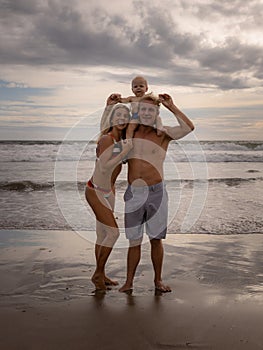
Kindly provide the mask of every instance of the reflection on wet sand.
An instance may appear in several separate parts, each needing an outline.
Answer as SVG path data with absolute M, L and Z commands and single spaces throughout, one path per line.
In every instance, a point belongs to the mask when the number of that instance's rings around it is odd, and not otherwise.
M 24 235 L 12 233 L 12 239 L 0 248 L 1 310 L 0 328 L 3 335 L 0 339 L 0 347 L 4 349 L 16 349 L 18 344 L 23 344 L 24 348 L 31 347 L 49 349 L 53 348 L 74 349 L 82 350 L 90 348 L 109 349 L 183 349 L 257 350 L 262 349 L 263 339 L 261 326 L 263 322 L 262 303 L 263 305 L 262 245 L 263 235 L 220 236 L 202 235 L 168 235 L 165 246 L 165 255 L 163 280 L 171 286 L 172 293 L 157 293 L 154 287 L 148 243 L 143 245 L 142 260 L 138 268 L 132 292 L 128 293 L 119 293 L 117 285 L 106 291 L 95 291 L 90 280 L 95 261 L 92 246 L 75 234 L 67 232 L 55 232 L 49 233 L 42 231 Z M 121 284 L 125 278 L 126 249 L 114 249 L 108 268 L 109 275 Z

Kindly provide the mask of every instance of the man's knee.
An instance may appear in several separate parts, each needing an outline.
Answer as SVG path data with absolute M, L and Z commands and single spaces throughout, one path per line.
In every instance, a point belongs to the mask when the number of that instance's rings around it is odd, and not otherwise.
M 162 245 L 162 240 L 160 239 L 153 238 L 155 239 L 151 239 L 150 242 L 152 247 L 157 247 Z
M 129 247 L 133 247 L 140 246 L 142 243 L 142 238 L 135 240 L 129 240 Z

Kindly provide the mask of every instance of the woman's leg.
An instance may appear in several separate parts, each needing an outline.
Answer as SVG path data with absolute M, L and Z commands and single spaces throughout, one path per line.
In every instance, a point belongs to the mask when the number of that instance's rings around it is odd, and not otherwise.
M 105 266 L 112 249 L 112 248 L 119 236 L 119 232 L 117 224 L 113 214 L 112 206 L 110 205 L 108 200 L 104 198 L 103 194 L 99 193 L 92 189 L 86 189 L 86 198 L 88 202 L 95 214 L 96 218 L 99 223 L 97 232 L 97 243 L 95 247 L 95 251 L 97 266 L 94 274 L 92 280 L 96 287 L 96 289 L 106 289 L 105 278 Z
M 95 251 L 96 263 L 98 264 L 99 259 L 100 255 L 100 251 L 102 246 L 102 242 L 105 240 L 106 236 L 106 235 L 103 229 L 103 224 L 96 220 L 96 226 L 97 240 L 95 246 Z M 111 286 L 115 286 L 119 284 L 117 283 L 119 282 L 111 280 L 106 274 L 104 270 L 104 279 L 105 285 Z

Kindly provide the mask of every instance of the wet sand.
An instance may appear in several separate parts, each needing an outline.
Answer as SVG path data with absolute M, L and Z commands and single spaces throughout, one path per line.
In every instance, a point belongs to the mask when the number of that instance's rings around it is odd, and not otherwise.
M 189 349 L 252 350 L 263 349 L 262 325 L 263 321 L 263 262 L 262 249 L 263 235 L 254 234 L 229 236 L 199 235 L 169 235 L 165 242 L 165 255 L 163 281 L 172 287 L 172 293 L 157 295 L 153 286 L 153 276 L 148 242 L 143 245 L 142 259 L 137 271 L 133 293 L 129 295 L 118 292 L 118 287 L 114 287 L 105 294 L 93 292 L 94 288 L 90 280 L 95 264 L 93 244 L 85 240 L 75 233 L 63 231 L 9 231 L 1 230 L 0 235 L 0 276 L 1 280 L 0 295 L 1 314 L 0 321 L 0 348 L 5 350 L 14 349 L 73 349 L 143 349 Z M 108 264 L 108 275 L 122 284 L 125 279 L 126 257 L 127 248 L 118 248 L 113 251 Z

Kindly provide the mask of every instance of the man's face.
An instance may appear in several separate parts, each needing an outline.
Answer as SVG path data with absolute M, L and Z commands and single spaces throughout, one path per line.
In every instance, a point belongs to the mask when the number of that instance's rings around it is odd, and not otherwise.
M 139 105 L 139 109 L 138 113 L 141 124 L 145 125 L 146 126 L 152 126 L 155 124 L 157 115 L 159 111 L 158 108 L 153 102 L 148 101 L 146 102 L 140 102 Z

